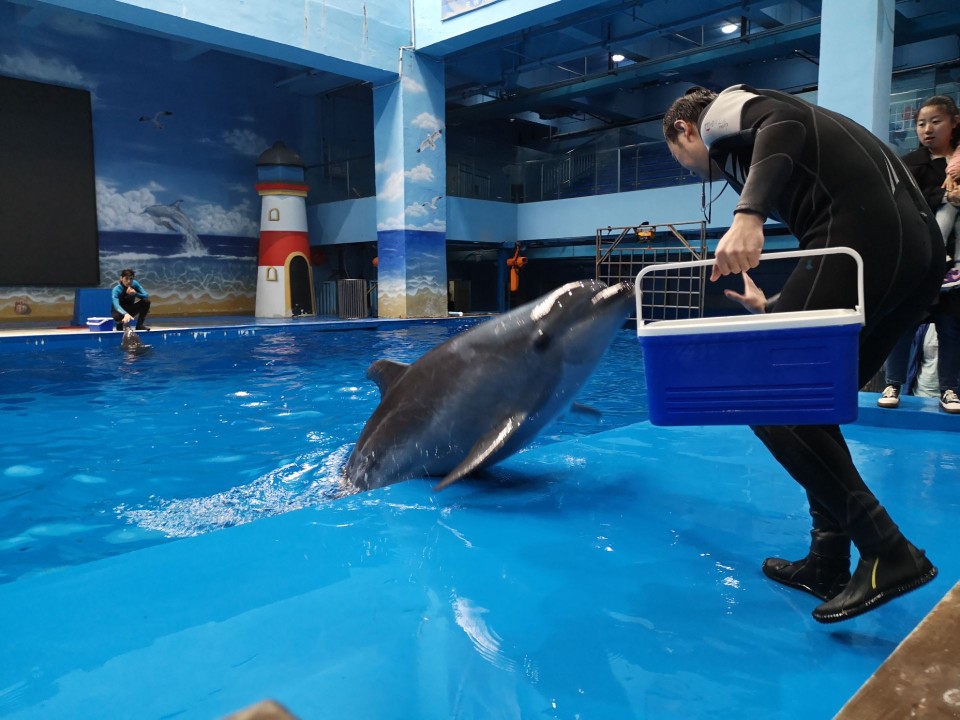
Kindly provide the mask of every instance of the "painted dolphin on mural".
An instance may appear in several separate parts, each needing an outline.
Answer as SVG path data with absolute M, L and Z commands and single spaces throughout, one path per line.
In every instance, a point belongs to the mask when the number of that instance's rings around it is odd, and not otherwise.
M 153 222 L 162 227 L 181 234 L 185 241 L 183 251 L 190 255 L 205 255 L 206 251 L 199 237 L 191 220 L 180 208 L 181 199 L 169 205 L 157 204 L 144 209 L 142 213 L 150 218 Z
M 592 280 L 569 283 L 534 301 L 481 324 L 437 346 L 409 365 L 387 360 L 374 361 L 366 375 L 380 387 L 381 402 L 367 422 L 343 470 L 346 483 L 361 491 L 376 488 L 418 476 L 444 476 L 434 489 L 440 489 L 477 470 L 503 460 L 529 443 L 550 421 L 572 405 L 575 396 L 595 368 L 632 308 L 633 288 L 628 282 L 610 286 Z
M 178 200 L 172 204 L 168 205 L 159 204 L 147 207 L 143 210 L 143 214 L 147 215 L 150 219 L 158 225 L 175 232 L 183 232 L 186 228 L 193 232 L 193 224 L 180 207 L 182 200 Z

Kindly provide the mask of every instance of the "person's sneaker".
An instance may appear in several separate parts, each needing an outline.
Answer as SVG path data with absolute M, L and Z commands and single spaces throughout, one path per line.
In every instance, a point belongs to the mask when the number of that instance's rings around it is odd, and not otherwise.
M 885 408 L 897 408 L 900 403 L 900 399 L 901 387 L 893 385 L 888 385 L 883 391 L 877 402 L 877 406 Z
M 938 571 L 925 555 L 924 551 L 918 549 L 905 539 L 901 539 L 894 548 L 877 557 L 861 557 L 851 579 L 842 592 L 813 610 L 814 619 L 822 623 L 831 623 L 843 621 L 858 616 L 919 587 L 934 579 Z
M 950 290 L 959 286 L 960 286 L 960 269 L 954 268 L 947 272 L 942 283 L 941 290 Z
M 942 393 L 939 403 L 942 409 L 948 413 L 957 414 L 955 413 L 960 413 L 960 398 L 955 390 L 949 389 Z

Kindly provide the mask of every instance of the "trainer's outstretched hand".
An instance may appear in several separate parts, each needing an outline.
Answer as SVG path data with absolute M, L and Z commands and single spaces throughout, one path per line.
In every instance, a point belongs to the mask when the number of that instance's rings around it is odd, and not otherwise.
M 744 283 L 744 291 L 742 294 L 730 289 L 724 290 L 725 297 L 740 303 L 745 308 L 752 313 L 764 313 L 767 301 L 765 294 L 754 282 L 745 271 L 741 273 Z
M 764 218 L 752 212 L 740 212 L 735 214 L 731 226 L 719 241 L 715 254 L 715 259 L 710 279 L 714 281 L 725 275 L 744 272 L 757 266 L 764 242 L 763 229 Z

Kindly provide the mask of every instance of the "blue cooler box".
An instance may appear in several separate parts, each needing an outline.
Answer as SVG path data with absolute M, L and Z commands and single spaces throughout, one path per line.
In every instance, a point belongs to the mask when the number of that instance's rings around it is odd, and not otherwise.
M 89 330 L 95 332 L 99 332 L 112 331 L 114 328 L 114 321 L 112 317 L 89 317 L 86 322 Z
M 644 359 L 650 419 L 654 425 L 837 424 L 855 421 L 858 410 L 858 339 L 861 315 L 849 310 L 829 310 L 729 318 L 665 321 L 642 326 L 638 331 Z
M 840 253 L 851 255 L 858 265 L 859 303 L 856 309 L 840 309 L 642 322 L 642 282 L 647 273 L 712 264 L 711 260 L 651 265 L 637 275 L 637 334 L 643 353 L 651 423 L 664 426 L 841 424 L 855 421 L 858 413 L 858 356 L 859 334 L 864 319 L 862 261 L 856 253 L 848 248 L 763 254 L 760 260 Z

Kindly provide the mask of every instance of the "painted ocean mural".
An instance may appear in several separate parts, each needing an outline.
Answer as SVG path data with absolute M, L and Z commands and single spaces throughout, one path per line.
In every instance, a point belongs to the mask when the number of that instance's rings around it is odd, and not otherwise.
M 181 235 L 128 231 L 100 231 L 101 287 L 114 287 L 123 268 L 135 268 L 138 280 L 151 295 L 154 316 L 187 316 L 229 314 L 252 314 L 255 306 L 257 262 L 257 239 L 248 237 L 210 236 L 194 236 L 188 243 Z M 74 288 L 0 288 L 0 317 L 23 319 L 59 319 L 65 322 L 73 314 Z
M 381 317 L 442 317 L 447 315 L 446 270 L 446 253 L 435 251 L 439 246 L 442 250 L 445 233 L 441 232 L 418 230 L 380 230 L 378 234 L 378 249 L 380 255 L 378 285 L 378 309 Z
M 113 287 L 122 268 L 132 267 L 152 298 L 156 316 L 253 314 L 255 308 L 260 202 L 255 189 L 257 156 L 279 138 L 308 151 L 317 145 L 303 140 L 303 123 L 310 100 L 276 87 L 288 72 L 285 68 L 212 51 L 173 63 L 169 40 L 78 20 L 76 14 L 51 12 L 39 26 L 0 20 L 0 75 L 89 91 L 93 124 L 96 209 L 99 240 L 100 287 Z M 74 287 L 24 287 L 0 286 L 0 320 L 55 321 L 66 325 L 73 316 Z
M 446 205 L 444 193 L 446 154 L 443 117 L 444 99 L 443 65 L 404 50 L 401 81 L 374 90 L 376 164 L 378 261 L 378 312 L 381 317 L 443 317 L 447 315 L 446 230 Z
M 130 267 L 136 270 L 138 280 L 151 295 L 153 315 L 172 315 L 247 314 L 254 312 L 257 271 L 257 239 L 248 237 L 196 236 L 187 239 L 180 235 L 136 232 L 100 232 L 101 286 L 113 287 L 121 270 Z

